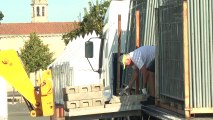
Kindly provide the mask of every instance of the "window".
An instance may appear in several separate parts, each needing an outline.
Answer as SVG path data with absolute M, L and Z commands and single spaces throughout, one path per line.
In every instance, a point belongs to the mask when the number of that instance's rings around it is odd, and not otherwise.
M 40 10 L 38 6 L 37 9 L 37 16 L 40 16 Z
M 33 18 L 35 15 L 34 6 L 33 9 Z
M 46 15 L 45 14 L 45 7 L 42 7 L 42 16 Z

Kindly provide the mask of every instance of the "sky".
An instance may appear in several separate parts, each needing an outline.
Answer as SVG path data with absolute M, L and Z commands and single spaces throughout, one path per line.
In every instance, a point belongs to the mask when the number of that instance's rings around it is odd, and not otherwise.
M 83 17 L 84 13 L 84 8 L 88 8 L 88 2 L 91 1 L 96 1 L 94 0 L 48 0 L 48 18 L 49 22 L 66 22 L 79 21 L 79 16 Z M 0 10 L 4 15 L 4 17 L 1 23 L 26 23 L 31 22 L 31 13 L 32 13 L 31 9 L 31 5 L 30 5 L 32 0 L 0 0 Z

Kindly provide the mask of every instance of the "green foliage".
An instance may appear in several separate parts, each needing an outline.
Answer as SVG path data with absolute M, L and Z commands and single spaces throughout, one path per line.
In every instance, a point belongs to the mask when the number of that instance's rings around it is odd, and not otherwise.
M 0 21 L 3 20 L 4 15 L 0 10 Z
M 98 35 L 102 36 L 102 30 L 104 26 L 103 22 L 105 14 L 109 6 L 111 0 L 104 0 L 103 3 L 99 4 L 98 0 L 96 0 L 96 5 L 94 5 L 90 2 L 88 2 L 89 6 L 89 10 L 88 11 L 85 7 L 84 10 L 84 16 L 82 22 L 80 22 L 80 26 L 79 29 L 77 29 L 68 33 L 64 35 L 63 34 L 63 39 L 66 45 L 67 43 L 68 45 L 69 40 L 71 40 L 75 38 L 80 35 L 84 35 L 83 36 L 87 33 L 92 32 L 94 29 Z
M 35 72 L 41 69 L 46 69 L 49 64 L 53 62 L 52 56 L 53 58 L 53 53 L 51 53 L 48 47 L 48 45 L 44 45 L 42 41 L 39 38 L 36 33 L 31 33 L 30 35 L 30 39 L 27 41 L 25 43 L 22 49 L 21 48 L 21 52 L 20 56 L 26 68 L 26 70 L 28 73 L 33 72 Z

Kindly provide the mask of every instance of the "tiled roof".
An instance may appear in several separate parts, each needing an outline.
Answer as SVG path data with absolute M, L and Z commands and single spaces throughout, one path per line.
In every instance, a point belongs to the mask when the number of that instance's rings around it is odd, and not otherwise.
M 35 32 L 38 34 L 60 34 L 69 32 L 77 28 L 78 26 L 78 22 L 49 22 L 45 23 L 0 23 L 0 35 L 20 35 L 29 34 Z

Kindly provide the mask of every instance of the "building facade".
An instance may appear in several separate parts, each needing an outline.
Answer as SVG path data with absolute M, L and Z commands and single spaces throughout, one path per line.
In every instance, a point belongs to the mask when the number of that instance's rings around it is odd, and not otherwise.
M 33 24 L 35 22 L 48 22 L 48 1 L 46 0 L 32 0 L 32 5 L 31 3 L 32 9 L 32 20 Z
M 25 41 L 29 40 L 30 38 L 30 34 L 32 33 L 36 33 L 40 39 L 40 41 L 41 39 L 46 46 L 47 44 L 51 52 L 55 53 L 54 54 L 53 58 L 57 58 L 63 51 L 66 45 L 62 39 L 62 36 L 65 34 L 78 28 L 79 26 L 78 22 L 48 22 L 48 4 L 47 0 L 32 0 L 31 7 L 32 5 L 32 22 L 30 23 L 0 23 L 0 50 L 14 49 L 15 50 L 19 52 L 20 50 L 24 45 Z M 32 75 L 30 77 L 32 81 L 33 83 L 36 76 Z M 8 87 L 8 90 L 11 91 L 13 87 Z
M 3 50 L 9 49 L 13 49 L 17 51 L 21 51 L 20 50 L 23 46 L 25 41 L 29 40 L 29 38 L 30 34 L 35 32 L 43 42 L 45 44 L 47 44 L 50 49 L 50 51 L 54 53 L 54 58 L 55 58 L 60 55 L 60 53 L 64 50 L 65 46 L 65 44 L 63 40 L 62 41 L 62 36 L 67 33 L 77 28 L 77 22 L 40 22 L 36 23 L 10 23 L 4 24 L 6 23 L 0 24 L 0 49 Z

